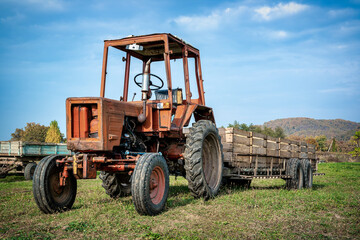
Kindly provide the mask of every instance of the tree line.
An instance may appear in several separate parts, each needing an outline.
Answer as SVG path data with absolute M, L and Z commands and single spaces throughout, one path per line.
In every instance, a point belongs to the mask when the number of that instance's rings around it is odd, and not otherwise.
M 255 125 L 251 123 L 248 125 L 245 123 L 241 123 L 241 124 L 237 121 L 235 120 L 233 124 L 228 124 L 228 127 L 233 128 L 239 129 L 241 130 L 255 132 L 259 133 L 273 137 L 278 138 L 286 138 L 286 136 L 284 130 L 280 127 L 276 127 L 274 131 L 272 128 L 270 128 L 265 126 Z
M 228 124 L 228 127 L 234 128 L 242 130 L 260 133 L 273 137 L 278 138 L 284 138 L 296 141 L 300 141 L 305 142 L 309 144 L 315 145 L 316 150 L 325 152 L 329 151 L 330 152 L 340 152 L 349 153 L 355 156 L 360 156 L 360 131 L 356 131 L 353 137 L 351 137 L 350 141 L 344 141 L 336 140 L 335 138 L 329 139 L 324 135 L 320 136 L 298 136 L 294 135 L 286 136 L 285 131 L 279 126 L 274 129 L 264 126 L 259 125 L 255 125 L 251 123 L 249 125 L 245 123 L 240 123 L 235 120 L 232 124 Z
M 64 134 L 61 133 L 59 128 L 58 123 L 55 119 L 53 122 L 52 120 L 49 126 L 47 126 L 41 125 L 37 123 L 32 122 L 25 124 L 27 125 L 23 128 L 16 128 L 16 130 L 11 135 L 11 141 L 19 141 L 34 142 L 41 143 L 45 142 L 50 143 L 58 143 L 65 142 Z

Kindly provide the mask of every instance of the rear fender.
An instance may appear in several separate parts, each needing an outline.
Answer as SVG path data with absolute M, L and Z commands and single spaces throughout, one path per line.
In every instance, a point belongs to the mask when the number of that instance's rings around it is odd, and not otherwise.
M 215 123 L 215 117 L 214 119 L 213 109 L 202 105 L 190 105 L 187 110 L 183 124 L 182 128 L 188 126 L 189 123 L 192 115 L 193 115 L 196 122 L 200 120 L 209 120 Z

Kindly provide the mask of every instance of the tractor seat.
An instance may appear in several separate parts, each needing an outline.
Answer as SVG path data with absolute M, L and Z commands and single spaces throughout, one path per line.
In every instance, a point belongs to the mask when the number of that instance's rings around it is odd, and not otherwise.
M 180 105 L 181 105 L 183 100 L 182 93 L 182 89 L 180 88 L 175 88 L 177 89 L 172 89 L 173 100 L 173 104 Z M 155 93 L 156 100 L 160 100 L 167 99 L 169 98 L 168 94 L 168 90 L 156 90 Z

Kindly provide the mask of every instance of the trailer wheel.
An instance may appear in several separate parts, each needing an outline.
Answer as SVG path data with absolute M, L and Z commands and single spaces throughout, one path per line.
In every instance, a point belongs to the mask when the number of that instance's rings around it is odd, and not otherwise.
M 186 144 L 184 156 L 185 158 L 186 179 L 188 180 L 188 186 L 192 195 L 197 198 L 203 198 L 206 200 L 215 196 L 218 192 L 220 188 L 222 180 L 223 166 L 223 157 L 221 139 L 214 123 L 208 120 L 201 120 L 195 123 L 194 123 L 186 140 Z
M 312 188 L 313 180 L 313 173 L 311 165 L 308 159 L 303 159 L 302 158 L 301 163 L 304 173 L 304 187 L 307 188 Z
M 34 198 L 40 210 L 45 213 L 52 213 L 65 211 L 70 209 L 75 201 L 77 188 L 77 183 L 75 178 L 71 172 L 69 172 L 69 176 L 66 180 L 66 183 L 64 187 L 59 185 L 60 181 L 60 173 L 63 169 L 61 167 L 57 167 L 56 160 L 63 157 L 55 155 L 51 155 L 53 156 L 48 156 L 42 159 L 39 164 L 36 168 L 34 173 L 33 182 L 33 192 Z
M 28 163 L 25 168 L 24 173 L 25 180 L 32 180 L 33 178 L 33 177 L 37 164 L 33 162 L 29 163 Z
M 286 187 L 289 189 L 301 189 L 303 188 L 304 180 L 304 174 L 303 169 L 301 163 L 299 159 L 291 158 L 289 161 L 286 168 L 286 175 L 290 176 L 292 178 L 286 180 Z
M 169 186 L 169 173 L 167 165 L 165 159 L 160 154 L 154 153 L 146 153 L 139 158 L 139 159 L 134 170 L 132 177 L 131 189 L 132 197 L 135 208 L 139 214 L 144 215 L 154 215 L 158 214 L 163 210 L 168 196 Z
M 4 170 L 6 170 L 6 165 L 0 164 L 0 178 L 5 178 L 6 177 L 8 173 Z
M 115 199 L 120 197 L 129 196 L 131 193 L 131 189 L 130 176 L 128 175 L 122 174 L 110 173 L 102 171 L 99 176 L 99 177 L 102 181 L 102 186 L 110 197 Z

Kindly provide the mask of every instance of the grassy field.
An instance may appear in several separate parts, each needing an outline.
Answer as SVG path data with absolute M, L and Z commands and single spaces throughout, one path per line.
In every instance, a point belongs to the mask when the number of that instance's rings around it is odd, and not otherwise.
M 121 239 L 143 238 L 148 239 L 172 238 L 179 239 L 245 239 L 311 239 L 360 239 L 360 163 L 328 163 L 319 165 L 319 172 L 323 172 L 327 175 L 314 177 L 314 186 L 312 190 L 290 191 L 284 190 L 284 180 L 255 180 L 251 185 L 251 189 L 231 188 L 223 188 L 219 196 L 212 200 L 206 202 L 192 198 L 187 189 L 187 182 L 182 178 L 171 178 L 170 193 L 165 211 L 160 215 L 152 217 L 138 215 L 134 208 L 130 197 L 117 200 L 110 199 L 102 189 L 100 180 L 84 180 L 78 181 L 78 195 L 72 210 L 67 212 L 50 215 L 42 214 L 37 207 L 32 197 L 32 182 L 24 180 L 23 176 L 10 176 L 0 180 L 0 239 Z

